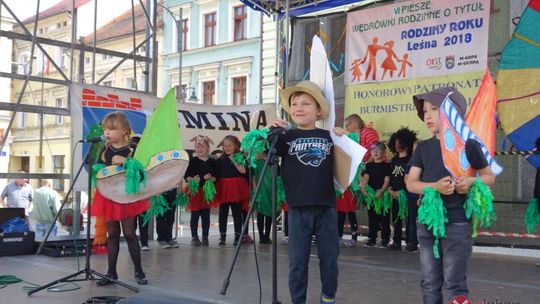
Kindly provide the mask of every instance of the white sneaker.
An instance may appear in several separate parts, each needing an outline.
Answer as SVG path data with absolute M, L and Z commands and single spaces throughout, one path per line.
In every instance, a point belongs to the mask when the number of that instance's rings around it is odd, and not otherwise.
M 281 242 L 282 245 L 288 245 L 289 243 L 289 238 L 288 236 L 284 236 Z
M 149 246 L 147 245 L 143 246 L 141 248 L 142 251 L 150 251 L 151 250 Z

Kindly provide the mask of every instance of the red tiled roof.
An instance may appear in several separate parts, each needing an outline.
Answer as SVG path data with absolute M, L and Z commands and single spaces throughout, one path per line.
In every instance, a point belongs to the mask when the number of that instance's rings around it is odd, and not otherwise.
M 39 17 L 40 19 L 59 14 L 64 12 L 68 12 L 71 10 L 72 6 L 72 0 L 64 0 L 39 13 Z M 91 1 L 92 0 L 75 0 L 75 8 L 77 8 Z M 35 15 L 28 18 L 23 21 L 23 24 L 28 24 L 26 23 L 34 22 L 36 17 Z M 35 10 L 35 6 L 31 7 Z
M 117 38 L 126 35 L 130 35 L 133 33 L 132 16 L 132 10 L 130 9 L 96 30 L 96 39 L 98 42 L 113 38 Z M 139 3 L 135 7 L 135 33 L 145 31 L 147 20 L 143 10 Z M 158 6 L 157 14 L 158 14 L 157 18 L 158 28 L 163 28 L 163 20 L 162 16 L 163 12 L 162 8 Z M 92 34 L 87 35 L 84 40 L 87 45 L 93 42 L 93 32 Z M 152 20 L 151 16 L 148 17 Z

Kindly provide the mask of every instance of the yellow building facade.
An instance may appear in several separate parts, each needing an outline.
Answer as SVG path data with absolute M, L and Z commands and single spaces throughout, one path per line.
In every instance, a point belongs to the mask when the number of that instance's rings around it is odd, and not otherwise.
M 11 133 L 13 140 L 10 146 L 9 172 L 16 172 L 22 170 L 32 173 L 71 173 L 72 140 L 70 116 L 43 115 L 35 113 L 17 113 Z M 97 30 L 96 47 L 127 53 L 133 49 L 131 11 L 130 9 Z M 37 82 L 30 82 L 20 101 L 24 104 L 63 108 L 68 108 L 68 86 Z M 144 62 L 137 62 L 136 79 L 134 75 L 132 60 L 126 60 L 101 82 L 100 85 L 144 91 L 145 76 L 144 71 L 145 66 Z M 38 36 L 69 42 L 71 38 L 71 16 L 68 10 L 48 16 L 41 12 L 38 27 Z M 32 64 L 33 75 L 56 79 L 63 79 L 61 75 L 36 47 Z M 92 66 L 93 54 L 86 51 L 83 63 L 79 63 L 79 52 L 74 51 L 74 79 L 92 84 Z M 13 46 L 14 61 L 18 63 L 18 75 L 27 72 L 30 65 L 30 42 L 17 41 Z M 42 45 L 69 79 L 70 73 L 70 49 Z M 121 60 L 121 58 L 96 53 L 94 81 L 98 80 Z M 145 31 L 146 19 L 141 8 L 136 6 L 136 43 L 138 44 L 145 39 Z M 11 102 L 16 102 L 25 82 L 21 80 L 12 80 Z M 69 180 L 54 180 L 54 188 L 60 192 L 68 191 L 69 187 Z M 84 79 L 78 79 L 79 64 L 84 64 Z M 84 37 L 84 44 L 93 45 L 93 34 Z M 33 31 L 33 17 L 24 22 L 29 30 Z M 40 129 L 41 119 L 43 119 L 43 139 L 40 144 Z M 137 55 L 145 55 L 144 46 L 138 49 Z M 38 180 L 29 180 L 32 187 L 38 187 Z M 22 32 L 21 27 L 15 27 L 13 31 Z M 157 41 L 161 41 L 160 33 Z M 42 158 L 39 157 L 41 151 Z

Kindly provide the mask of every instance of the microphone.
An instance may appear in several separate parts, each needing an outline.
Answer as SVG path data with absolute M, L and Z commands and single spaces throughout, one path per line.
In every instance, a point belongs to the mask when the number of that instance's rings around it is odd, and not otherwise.
M 284 127 L 276 127 L 271 129 L 270 132 L 269 137 L 271 136 L 283 134 L 292 129 L 292 125 L 287 121 Z
M 104 135 L 100 135 L 102 136 L 90 138 L 84 139 L 79 140 L 78 142 L 83 143 L 94 143 L 104 141 L 106 141 L 106 136 Z

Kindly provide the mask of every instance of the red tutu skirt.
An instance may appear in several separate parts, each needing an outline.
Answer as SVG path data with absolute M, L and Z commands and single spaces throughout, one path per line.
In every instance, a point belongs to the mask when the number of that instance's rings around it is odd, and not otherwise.
M 212 202 L 208 203 L 204 200 L 204 192 L 201 188 L 195 195 L 188 194 L 187 187 L 184 190 L 184 191 L 189 199 L 189 203 L 187 207 L 187 210 L 191 212 L 203 210 L 213 208 L 219 206 L 218 195 L 216 194 L 214 199 Z
M 91 216 L 103 216 L 106 221 L 119 221 L 128 218 L 132 218 L 147 211 L 150 207 L 150 203 L 148 199 L 143 200 L 132 203 L 125 204 L 116 202 L 106 198 L 100 194 L 99 190 L 96 190 L 91 208 Z
M 243 208 L 249 204 L 249 199 L 250 195 L 249 186 L 246 179 L 242 177 L 236 177 L 232 178 L 222 178 L 218 180 L 216 186 L 217 196 L 219 196 L 219 204 L 228 203 L 242 203 Z
M 285 202 L 283 202 L 280 207 L 281 207 L 281 208 L 284 212 L 288 212 L 288 204 Z
M 357 206 L 356 199 L 355 197 L 349 189 L 347 189 L 342 195 L 336 198 L 336 208 L 338 212 L 351 212 L 356 211 L 358 207 Z

